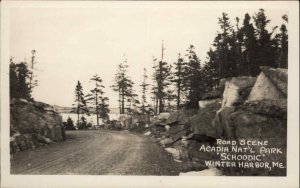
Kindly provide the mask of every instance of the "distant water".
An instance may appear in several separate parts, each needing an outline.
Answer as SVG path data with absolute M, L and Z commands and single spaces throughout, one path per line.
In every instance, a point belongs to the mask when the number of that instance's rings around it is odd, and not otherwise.
M 77 114 L 73 113 L 60 113 L 60 114 L 62 117 L 63 121 L 67 121 L 68 117 L 70 117 L 73 121 L 75 123 L 77 122 L 77 118 L 78 118 Z M 95 125 L 97 122 L 96 118 L 97 119 L 95 114 L 91 114 L 90 116 L 84 115 L 85 119 L 86 117 L 87 122 L 93 124 L 91 125 Z M 109 114 L 110 120 L 117 120 L 119 116 L 118 114 Z M 102 124 L 102 119 L 99 119 L 99 124 Z M 80 115 L 80 119 L 81 117 L 83 115 Z

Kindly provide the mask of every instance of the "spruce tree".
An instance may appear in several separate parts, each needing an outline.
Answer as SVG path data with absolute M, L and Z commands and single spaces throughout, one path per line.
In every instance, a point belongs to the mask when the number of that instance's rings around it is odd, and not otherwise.
M 102 83 L 102 80 L 96 73 L 90 80 L 94 82 L 95 85 L 93 89 L 90 91 L 91 93 L 87 95 L 88 99 L 87 100 L 92 102 L 93 105 L 96 111 L 96 114 L 97 126 L 99 126 L 100 110 L 100 102 L 102 102 L 103 94 L 104 94 L 103 89 L 104 87 Z
M 270 22 L 270 20 L 266 17 L 264 9 L 260 9 L 258 13 L 256 13 L 253 17 L 256 28 L 255 27 L 255 32 L 257 40 L 257 45 L 258 45 L 256 53 L 257 57 L 255 61 L 256 62 L 256 66 L 254 68 L 254 76 L 258 75 L 260 72 L 259 66 L 266 66 L 277 67 L 276 62 L 276 48 L 275 50 L 272 46 L 271 34 L 272 36 L 273 32 L 269 32 L 266 28 L 267 26 Z
M 280 34 L 280 48 L 279 63 L 278 67 L 281 68 L 288 68 L 288 33 L 286 24 L 282 24 L 280 28 L 281 33 Z M 288 19 L 287 15 L 283 15 L 282 18 L 286 23 L 288 23 Z
M 200 98 L 203 93 L 203 83 L 201 71 L 201 66 L 200 61 L 196 54 L 195 49 L 193 45 L 190 45 L 187 51 L 186 57 L 187 56 L 188 57 L 186 69 L 185 73 L 184 82 L 187 88 L 187 99 L 186 108 L 190 109 L 194 108 L 198 108 L 198 102 Z
M 119 108 L 120 114 L 124 114 L 125 112 L 126 99 L 128 102 L 128 99 L 132 97 L 133 93 L 133 92 L 132 88 L 134 83 L 133 82 L 127 75 L 128 67 L 127 63 L 127 59 L 124 59 L 124 61 L 118 65 L 117 73 L 115 75 L 115 81 L 114 85 L 110 86 L 114 89 L 112 90 L 118 92 L 119 96 Z
M 177 60 L 174 64 L 174 69 L 175 69 L 172 74 L 171 80 L 174 84 L 175 85 L 176 101 L 176 108 L 179 109 L 183 101 L 182 102 L 182 98 L 184 91 L 185 93 L 186 87 L 184 84 L 184 78 L 187 64 L 181 56 L 180 52 L 178 55 L 178 59 Z
M 143 81 L 141 85 L 140 84 L 142 95 L 142 99 L 141 110 L 142 114 L 148 113 L 147 109 L 146 111 L 147 101 L 147 92 L 149 85 L 147 82 L 148 76 L 147 77 L 147 72 L 146 68 L 144 68 L 143 77 Z
M 167 95 L 166 92 L 167 87 L 171 84 L 170 83 L 169 79 L 171 74 L 170 73 L 171 67 L 168 63 L 163 60 L 164 52 L 165 49 L 162 43 L 162 54 L 161 59 L 158 63 L 158 64 L 153 67 L 154 69 L 154 76 L 156 92 L 155 95 L 158 105 L 157 103 L 158 112 L 156 113 L 160 113 L 165 111 L 165 99 Z
M 78 81 L 75 90 L 75 104 L 73 104 L 73 107 L 71 113 L 76 113 L 77 115 L 77 126 L 81 125 L 80 124 L 80 115 L 88 114 L 89 116 L 89 112 L 87 107 L 87 103 L 84 96 L 83 91 L 82 85 L 81 84 L 79 80 Z

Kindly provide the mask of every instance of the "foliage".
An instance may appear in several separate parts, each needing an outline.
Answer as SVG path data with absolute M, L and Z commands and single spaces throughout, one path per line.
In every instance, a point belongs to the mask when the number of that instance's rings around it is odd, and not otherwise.
M 18 63 L 14 62 L 13 57 L 10 58 L 9 72 L 10 94 L 10 98 L 23 98 L 29 100 L 33 100 L 32 96 L 32 92 L 35 86 L 37 86 L 37 81 L 38 80 L 34 79 L 33 72 L 33 68 L 34 70 L 33 64 L 36 64 L 35 59 L 35 50 L 32 50 L 32 57 L 31 66 L 29 67 L 26 61 Z
M 87 106 L 87 102 L 84 96 L 83 89 L 81 84 L 79 80 L 78 81 L 75 90 L 75 98 L 73 106 L 71 113 L 76 113 L 77 115 L 77 127 L 80 123 L 80 116 L 82 113 L 82 115 L 86 114 L 89 115 L 89 110 Z M 84 117 L 83 115 L 82 117 Z
M 133 94 L 133 90 L 132 88 L 134 83 L 133 82 L 127 75 L 128 68 L 127 61 L 125 58 L 124 61 L 118 65 L 117 73 L 115 75 L 115 81 L 114 85 L 110 86 L 114 89 L 112 90 L 118 92 L 119 96 L 119 108 L 120 114 L 124 114 L 125 112 L 125 106 L 127 102 L 128 104 L 128 99 L 132 98 Z
M 74 125 L 73 121 L 69 116 L 66 122 L 63 122 L 63 124 L 66 130 L 76 130 L 76 129 Z
M 101 118 L 105 120 L 108 120 L 109 118 L 109 114 L 108 116 L 109 111 L 108 104 L 107 105 L 108 98 L 103 96 L 104 94 L 103 88 L 105 88 L 102 83 L 102 79 L 96 73 L 90 80 L 94 82 L 95 84 L 95 86 L 86 97 L 87 97 L 86 101 L 90 101 L 95 108 L 96 112 L 97 126 L 99 126 L 99 118 Z

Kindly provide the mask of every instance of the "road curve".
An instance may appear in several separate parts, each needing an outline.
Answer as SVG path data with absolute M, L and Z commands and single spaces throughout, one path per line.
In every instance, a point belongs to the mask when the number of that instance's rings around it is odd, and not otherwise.
M 28 151 L 20 152 L 11 156 L 11 174 L 70 174 L 93 175 L 178 175 L 177 162 L 173 161 L 170 155 L 161 147 L 157 143 L 154 139 L 141 135 L 132 133 L 128 131 L 113 131 L 100 130 L 96 131 L 67 131 L 67 140 L 60 143 L 54 143 L 48 146 Z

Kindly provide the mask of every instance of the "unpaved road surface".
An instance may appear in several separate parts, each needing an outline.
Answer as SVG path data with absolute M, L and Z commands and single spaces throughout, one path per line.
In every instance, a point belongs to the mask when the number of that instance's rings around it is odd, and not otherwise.
M 87 174 L 92 175 L 178 175 L 179 171 L 179 163 L 175 162 L 169 154 L 152 138 L 126 131 L 98 131 L 66 131 L 67 138 L 65 142 L 55 143 L 44 147 L 17 153 L 11 157 L 11 174 L 79 174 L 83 175 Z

